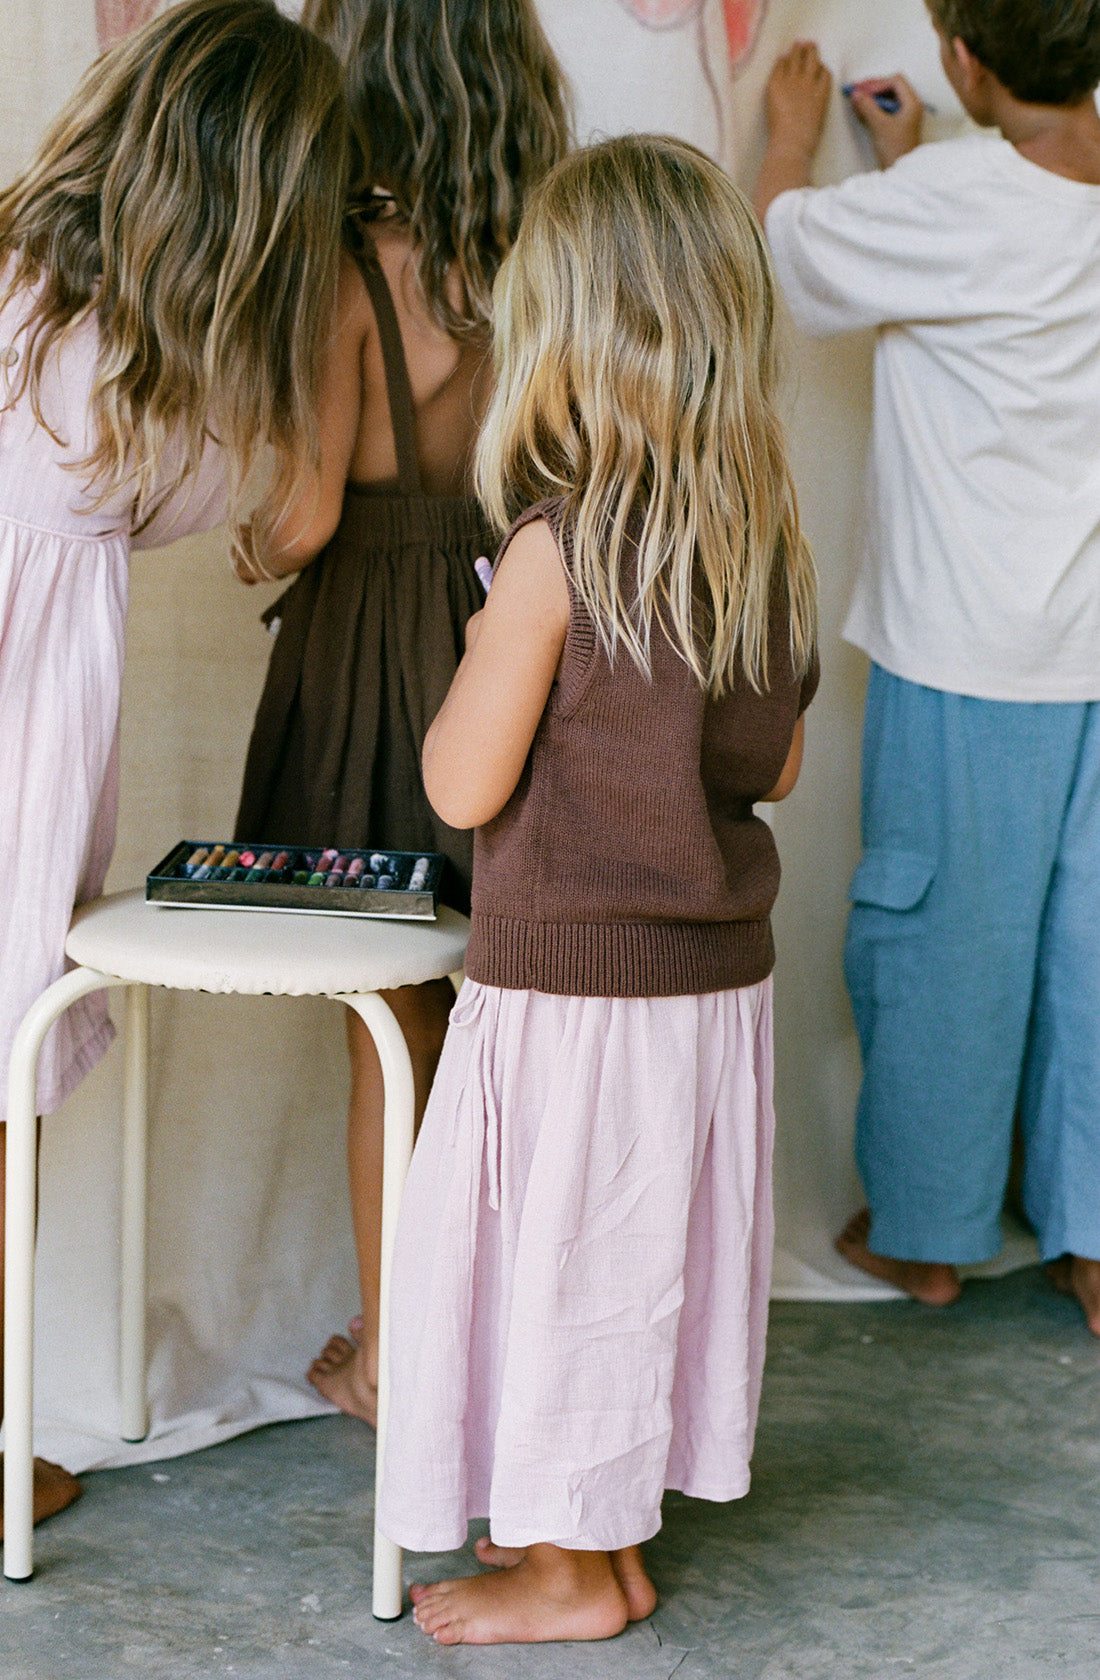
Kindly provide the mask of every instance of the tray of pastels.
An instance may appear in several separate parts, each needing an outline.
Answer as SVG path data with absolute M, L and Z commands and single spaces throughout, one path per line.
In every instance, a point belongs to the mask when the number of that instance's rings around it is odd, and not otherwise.
M 441 854 L 422 854 L 389 851 L 291 847 L 267 843 L 182 841 L 146 877 L 146 899 L 157 904 L 188 908 L 226 908 L 409 919 L 434 918 L 445 859 Z

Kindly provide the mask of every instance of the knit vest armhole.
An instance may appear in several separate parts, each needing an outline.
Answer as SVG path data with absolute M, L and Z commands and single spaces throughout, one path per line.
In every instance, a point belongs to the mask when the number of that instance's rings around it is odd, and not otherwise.
M 566 497 L 548 498 L 533 505 L 519 515 L 504 536 L 497 553 L 498 564 L 514 536 L 526 525 L 543 519 L 550 526 L 561 559 L 569 596 L 570 614 L 560 676 L 554 685 L 548 705 L 557 713 L 568 714 L 575 710 L 588 686 L 596 661 L 598 637 L 595 626 L 575 587 L 572 572 L 573 545 L 571 532 L 566 521 Z

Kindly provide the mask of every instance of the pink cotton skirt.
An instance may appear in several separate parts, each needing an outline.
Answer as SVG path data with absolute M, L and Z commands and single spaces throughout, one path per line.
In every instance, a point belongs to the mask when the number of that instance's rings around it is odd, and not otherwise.
M 496 1543 L 516 1547 L 545 1541 L 576 1549 L 615 1550 L 656 1534 L 664 1488 L 716 1501 L 746 1493 L 763 1364 L 772 1246 L 772 997 L 770 980 L 752 987 L 698 996 L 646 999 L 578 999 L 465 983 L 455 1007 L 401 1209 L 391 1297 L 392 1400 L 379 1505 L 381 1530 L 409 1550 L 443 1551 L 465 1544 L 468 1519 L 487 1516 Z

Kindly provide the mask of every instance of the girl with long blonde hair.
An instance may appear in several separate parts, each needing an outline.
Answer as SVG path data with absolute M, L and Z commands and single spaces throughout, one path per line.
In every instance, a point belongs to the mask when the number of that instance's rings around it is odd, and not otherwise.
M 771 911 L 780 872 L 771 832 L 752 807 L 790 792 L 801 764 L 802 714 L 816 686 L 815 586 L 774 407 L 774 292 L 759 226 L 726 175 L 691 146 L 661 137 L 622 137 L 563 162 L 536 193 L 494 290 L 496 386 L 478 449 L 477 482 L 491 516 L 512 519 L 484 610 L 467 625 L 467 652 L 424 748 L 427 793 L 444 821 L 475 829 L 472 941 L 402 1206 L 391 1300 L 393 1394 L 379 1510 L 382 1529 L 404 1547 L 435 1552 L 463 1545 L 470 1517 L 489 1517 L 490 1537 L 476 1546 L 489 1574 L 412 1588 L 417 1622 L 441 1644 L 603 1638 L 651 1612 L 657 1599 L 639 1549 L 658 1529 L 664 1488 L 721 1501 L 745 1494 L 761 1379 L 771 1251 Z
M 238 564 L 243 579 L 302 572 L 274 611 L 281 624 L 249 749 L 236 834 L 305 845 L 443 852 L 449 860 L 443 898 L 463 912 L 469 909 L 470 838 L 434 815 L 423 793 L 419 762 L 426 729 L 442 702 L 461 655 L 465 622 L 483 598 L 473 562 L 491 551 L 497 536 L 471 492 L 470 460 L 489 390 L 488 329 L 493 279 L 517 232 L 524 198 L 565 151 L 567 132 L 562 81 L 530 0 L 308 0 L 302 17 L 337 50 L 368 166 L 342 258 L 339 311 L 319 391 L 321 454 L 317 475 L 276 525 L 254 526 Z M 357 1014 L 347 1012 L 352 1079 L 348 1136 L 349 1173 L 363 1316 L 329 1342 L 308 1373 L 320 1393 L 371 1424 L 376 1416 L 381 1173 L 382 1085 L 377 1053 Z M 453 994 L 446 980 L 385 993 L 406 1037 L 421 1110 L 440 1051 Z
M 244 482 L 266 445 L 279 463 L 265 518 L 271 519 L 318 458 L 313 392 L 336 296 L 338 239 L 351 165 L 350 131 L 338 67 L 330 50 L 265 0 L 186 0 L 98 59 L 51 128 L 32 164 L 0 197 L 0 1014 L 0 1119 L 12 1038 L 28 1006 L 65 969 L 64 945 L 73 908 L 101 891 L 113 843 L 117 798 L 117 736 L 130 548 L 157 545 L 239 514 Z M 37 1084 L 43 1114 L 54 1111 L 111 1042 L 103 994 L 74 1005 L 45 1042 Z M 35 1516 L 61 1508 L 80 1490 L 57 1466 L 36 1466 Z

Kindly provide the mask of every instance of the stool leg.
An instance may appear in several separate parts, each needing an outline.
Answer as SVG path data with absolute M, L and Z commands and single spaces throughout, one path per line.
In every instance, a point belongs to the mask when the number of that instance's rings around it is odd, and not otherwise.
M 45 1034 L 68 1006 L 82 996 L 115 984 L 112 978 L 92 969 L 78 968 L 66 974 L 45 991 L 27 1013 L 13 1040 L 9 1068 L 7 1115 L 5 1225 L 5 1334 L 4 1575 L 16 1581 L 29 1579 L 33 1571 L 33 1309 L 36 1202 L 37 1062 Z
M 389 1405 L 389 1289 L 398 1210 L 414 1142 L 414 1088 L 412 1068 L 404 1037 L 391 1010 L 378 994 L 344 995 L 342 1000 L 360 1015 L 375 1041 L 382 1070 L 384 1090 L 384 1112 L 378 1412 L 376 1443 L 376 1503 L 383 1470 Z M 376 1521 L 374 1530 L 372 1611 L 379 1620 L 396 1620 L 402 1613 L 402 1549 L 379 1532 Z
M 149 1000 L 148 986 L 136 983 L 127 988 L 122 1144 L 121 1211 L 120 1387 L 123 1439 L 140 1442 L 148 1433 L 146 1354 L 147 1140 Z

